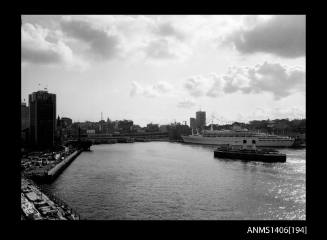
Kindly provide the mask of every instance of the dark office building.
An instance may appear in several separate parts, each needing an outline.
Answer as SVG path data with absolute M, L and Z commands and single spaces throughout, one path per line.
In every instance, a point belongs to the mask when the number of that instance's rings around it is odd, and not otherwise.
M 206 112 L 204 111 L 200 111 L 196 112 L 196 124 L 197 128 L 202 129 L 206 126 Z
M 32 145 L 42 148 L 52 147 L 54 144 L 56 124 L 56 95 L 49 93 L 46 91 L 38 91 L 29 95 L 30 119 L 30 133 L 31 141 Z
M 29 107 L 27 107 L 26 103 L 22 103 L 21 106 L 21 129 L 22 131 L 28 129 L 29 127 Z
M 21 133 L 22 145 L 24 146 L 28 144 L 29 134 L 29 107 L 27 107 L 26 103 L 22 103 L 21 106 Z

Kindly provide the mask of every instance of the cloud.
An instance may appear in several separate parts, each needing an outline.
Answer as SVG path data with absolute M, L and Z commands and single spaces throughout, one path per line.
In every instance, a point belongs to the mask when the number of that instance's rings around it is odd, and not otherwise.
M 170 61 L 182 61 L 189 57 L 194 51 L 199 43 L 207 46 L 213 44 L 212 39 L 217 37 L 217 35 L 225 35 L 226 29 L 235 28 L 237 21 L 233 20 L 235 16 L 231 17 L 225 16 L 206 16 L 194 15 L 176 16 L 172 15 L 158 16 L 149 15 L 145 16 L 139 15 L 135 16 L 129 15 L 75 15 L 69 16 L 48 17 L 51 24 L 46 24 L 45 20 L 37 22 L 57 30 L 49 31 L 45 40 L 52 44 L 57 44 L 58 36 L 52 36 L 52 32 L 59 32 L 61 44 L 69 48 L 74 58 L 79 58 L 86 62 L 92 62 L 92 60 L 104 61 L 117 58 L 132 61 L 139 61 L 145 59 L 147 63 L 160 63 Z M 41 56 L 35 56 L 35 61 L 42 62 L 59 61 L 58 50 L 53 50 Z M 67 48 L 62 50 L 68 53 Z M 218 26 L 219 31 L 215 30 Z
M 160 96 L 169 92 L 173 89 L 171 85 L 169 83 L 162 81 L 158 82 L 153 85 L 147 86 L 141 86 L 138 82 L 134 81 L 132 83 L 132 87 L 130 92 L 130 96 L 133 97 L 137 95 L 141 95 L 146 97 L 150 97 L 151 98 Z
M 260 92 L 264 91 L 273 93 L 275 98 L 278 99 L 289 96 L 292 92 L 297 91 L 304 90 L 305 78 L 305 72 L 300 69 L 288 69 L 279 64 L 270 64 L 266 62 L 265 63 L 253 69 L 250 69 L 249 72 L 250 86 L 244 88 L 245 92 Z
M 175 28 L 171 22 L 165 22 L 158 25 L 155 25 L 154 33 L 160 35 L 160 36 L 173 37 L 181 41 L 185 39 L 186 35 L 185 33 L 180 30 L 179 31 L 176 27 Z
M 224 82 L 220 79 L 220 77 L 215 74 L 211 74 L 210 76 L 209 74 L 209 78 L 211 77 L 213 81 L 212 85 L 207 92 L 206 95 L 210 97 L 217 97 L 222 95 L 223 93 L 223 86 Z
M 300 68 L 291 68 L 283 66 L 278 63 L 272 63 L 264 62 L 262 65 L 258 64 L 251 68 L 235 68 L 231 70 L 227 76 L 224 76 L 226 83 L 224 90 L 227 93 L 238 91 L 241 91 L 246 94 L 253 93 L 269 92 L 272 93 L 276 100 L 286 97 L 292 94 L 293 92 L 304 91 L 305 85 L 305 71 Z
M 254 120 L 265 120 L 269 118 L 270 119 L 287 119 L 285 118 L 294 119 L 298 119 L 305 118 L 305 109 L 299 107 L 283 108 L 278 107 L 276 108 L 263 108 L 257 107 L 253 112 L 248 115 L 241 116 L 244 121 L 247 120 L 247 121 Z
M 163 22 L 163 20 L 158 20 L 154 17 L 148 16 L 127 16 L 112 15 L 108 16 L 65 16 L 60 23 L 61 29 L 66 36 L 72 39 L 84 44 L 83 53 L 101 60 L 111 59 L 115 57 L 123 58 L 132 60 L 135 58 L 145 57 L 149 61 L 159 62 L 163 60 L 178 60 L 183 59 L 190 54 L 191 48 L 185 42 L 185 34 L 174 26 L 169 22 Z M 167 16 L 165 19 L 169 19 Z
M 58 37 L 57 37 L 47 29 L 42 27 L 38 25 L 34 25 L 29 23 L 25 23 L 22 27 L 21 34 L 21 58 L 23 62 L 35 63 L 38 64 L 53 64 L 72 61 L 73 57 L 72 50 Z
M 194 101 L 190 100 L 187 100 L 179 102 L 177 106 L 180 108 L 188 108 L 186 109 L 194 107 L 196 105 Z
M 146 55 L 147 56 L 151 58 L 162 59 L 172 58 L 176 57 L 176 55 L 172 50 L 169 45 L 169 43 L 167 39 L 157 39 L 159 40 L 152 41 L 144 48 Z
M 142 93 L 143 96 L 150 98 L 158 97 L 159 96 L 158 92 L 153 89 L 153 87 L 145 87 Z
M 289 58 L 305 57 L 305 20 L 306 20 L 304 15 L 277 15 L 265 21 L 260 21 L 256 18 L 249 18 L 248 20 L 251 24 L 258 23 L 249 29 L 244 29 L 236 30 L 226 38 L 224 42 L 232 42 L 237 50 L 241 53 L 248 54 L 260 52 L 269 53 L 279 56 Z
M 153 87 L 155 90 L 161 93 L 166 93 L 171 91 L 172 90 L 172 86 L 168 83 L 163 81 L 159 81 L 161 82 L 156 83 Z
M 204 95 L 205 95 L 205 90 L 207 86 L 207 79 L 206 79 L 202 76 L 192 76 L 194 77 L 190 77 L 184 81 L 184 87 L 191 96 L 196 97 L 200 97 Z
M 226 74 L 219 76 L 214 73 L 206 75 L 187 78 L 184 82 L 184 88 L 190 96 L 197 97 L 205 96 L 212 97 L 218 97 L 224 94 L 229 94 L 237 92 L 241 92 L 244 94 L 259 93 L 268 92 L 272 94 L 276 100 L 286 97 L 296 92 L 304 92 L 305 88 L 305 72 L 303 69 L 296 67 L 290 68 L 292 67 L 283 66 L 278 63 L 271 63 L 265 62 L 262 64 L 258 64 L 253 67 L 230 67 Z
M 254 120 L 264 120 L 271 119 L 269 120 L 278 119 L 286 119 L 288 118 L 289 120 L 296 119 L 302 119 L 306 118 L 305 107 L 295 106 L 293 107 L 276 107 L 272 108 L 268 107 L 256 107 L 253 111 L 246 114 L 239 113 L 238 112 L 234 118 L 233 116 L 233 123 L 234 121 L 241 122 L 248 122 Z
M 222 81 L 221 77 L 214 73 L 209 73 L 211 74 L 193 76 L 186 79 L 183 86 L 186 91 L 193 97 L 201 97 L 203 96 L 216 97 L 220 96 L 223 92 L 224 81 Z
M 271 110 L 271 114 L 273 119 L 283 119 L 287 118 L 292 119 L 298 119 L 305 118 L 305 109 L 297 107 L 293 107 L 291 108 L 286 108 L 288 109 L 282 108 L 275 108 Z
M 86 21 L 75 19 L 64 19 L 60 24 L 63 32 L 70 37 L 83 42 L 88 45 L 88 53 L 98 59 L 105 60 L 110 59 L 116 56 L 119 52 L 119 37 L 116 35 L 110 34 L 108 29 L 105 27 L 99 27 L 90 21 Z
M 191 54 L 192 52 L 189 46 L 186 44 L 175 39 L 173 39 L 165 37 L 160 37 L 158 38 L 153 38 L 146 43 L 145 46 L 140 47 L 139 49 L 144 52 L 146 58 L 149 59 L 158 61 L 159 60 L 183 60 Z
M 130 92 L 130 96 L 132 96 L 132 97 L 142 93 L 143 92 L 143 88 L 140 84 L 135 81 L 132 82 L 132 87 Z

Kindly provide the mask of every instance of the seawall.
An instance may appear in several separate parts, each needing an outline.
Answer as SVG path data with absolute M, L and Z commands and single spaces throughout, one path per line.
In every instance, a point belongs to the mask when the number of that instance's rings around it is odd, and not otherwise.
M 68 165 L 82 152 L 81 148 L 80 150 L 77 150 L 74 152 L 69 156 L 63 160 L 58 164 L 47 172 L 47 181 L 53 181 Z

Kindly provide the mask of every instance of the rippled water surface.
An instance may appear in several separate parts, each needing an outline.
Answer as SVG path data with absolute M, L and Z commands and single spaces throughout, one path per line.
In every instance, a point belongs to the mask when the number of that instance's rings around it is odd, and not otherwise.
M 112 220 L 119 219 L 205 219 L 230 220 L 257 219 L 305 219 L 305 204 L 306 198 L 305 179 L 305 150 L 283 149 L 278 149 L 287 155 L 287 163 L 270 163 L 248 162 L 218 159 L 213 157 L 213 147 L 164 142 L 139 142 L 141 143 L 97 145 L 91 146 L 92 152 L 84 152 L 51 184 L 45 186 L 53 193 L 59 196 L 73 208 L 79 212 L 82 218 L 87 219 Z

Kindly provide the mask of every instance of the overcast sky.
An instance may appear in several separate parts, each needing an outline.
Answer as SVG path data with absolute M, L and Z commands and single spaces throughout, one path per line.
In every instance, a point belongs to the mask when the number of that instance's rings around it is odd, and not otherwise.
M 21 44 L 22 78 L 22 102 L 32 92 L 46 88 L 57 95 L 57 116 L 71 118 L 75 121 L 99 121 L 103 111 L 103 118 L 113 120 L 130 119 L 144 127 L 148 122 L 166 124 L 176 121 L 188 121 L 200 109 L 206 111 L 208 124 L 212 121 L 221 124 L 231 121 L 247 121 L 255 119 L 294 118 L 305 118 L 305 16 L 287 16 L 193 15 L 146 15 L 142 15 L 46 16 L 22 16 Z

